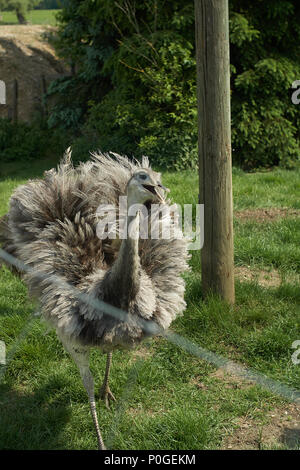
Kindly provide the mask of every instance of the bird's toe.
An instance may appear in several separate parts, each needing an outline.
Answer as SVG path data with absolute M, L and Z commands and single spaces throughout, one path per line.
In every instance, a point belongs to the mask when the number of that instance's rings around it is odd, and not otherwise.
M 110 402 L 115 401 L 116 401 L 116 399 L 111 391 L 109 387 L 101 387 L 100 392 L 100 397 L 103 401 L 104 400 L 106 408 L 109 409 L 110 409 Z

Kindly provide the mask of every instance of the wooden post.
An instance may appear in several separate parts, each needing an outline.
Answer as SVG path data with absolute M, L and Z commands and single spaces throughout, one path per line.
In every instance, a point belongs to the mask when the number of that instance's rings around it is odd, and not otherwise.
M 13 103 L 12 114 L 12 118 L 13 122 L 17 122 L 18 120 L 18 82 L 16 78 L 13 83 Z
M 228 0 L 195 0 L 196 47 L 199 148 L 199 202 L 204 205 L 204 244 L 201 254 L 202 284 L 204 296 L 211 292 L 219 293 L 220 297 L 233 305 L 235 297 L 234 288 L 233 229 L 232 180 L 231 151 L 230 78 L 229 45 L 229 23 Z
M 48 110 L 46 96 L 47 91 L 47 87 L 46 78 L 44 74 L 42 74 L 41 77 L 41 92 L 42 90 L 41 97 L 41 103 L 42 115 L 43 119 L 47 118 L 48 116 Z
M 0 104 L 2 105 L 6 105 L 6 86 L 4 81 L 0 80 Z

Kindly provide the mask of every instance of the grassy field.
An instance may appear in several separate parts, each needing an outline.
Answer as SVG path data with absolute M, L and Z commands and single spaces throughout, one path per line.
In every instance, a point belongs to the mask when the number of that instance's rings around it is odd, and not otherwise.
M 56 15 L 59 10 L 31 10 L 26 16 L 27 21 L 31 24 L 42 25 L 49 25 L 56 26 Z M 15 12 L 11 11 L 0 11 L 0 17 L 3 17 L 0 21 L 0 25 L 18 24 L 18 21 Z
M 300 365 L 294 365 L 291 360 L 293 341 L 300 339 L 299 283 L 300 249 L 299 239 L 300 223 L 299 209 L 300 171 L 277 170 L 250 174 L 234 169 L 233 174 L 235 217 L 235 264 L 246 276 L 236 275 L 236 304 L 232 309 L 214 296 L 203 302 L 201 290 L 200 252 L 193 252 L 191 261 L 192 271 L 186 277 L 186 298 L 188 306 L 184 316 L 173 324 L 172 329 L 199 345 L 258 371 L 289 386 L 299 389 L 300 379 Z M 114 352 L 111 376 L 111 387 L 118 401 L 109 412 L 100 400 L 97 406 L 104 438 L 110 448 L 119 449 L 201 449 L 224 448 L 298 448 L 299 429 L 295 431 L 293 443 L 284 440 L 284 436 L 294 425 L 299 409 L 282 398 L 253 384 L 236 379 L 163 339 L 154 339 L 144 344 L 136 352 Z M 37 317 L 31 317 L 36 308 L 27 298 L 26 287 L 3 267 L 0 273 L 0 339 L 7 344 L 8 355 L 15 353 L 0 386 L 0 448 L 29 449 L 96 449 L 96 441 L 86 396 L 76 367 L 52 332 L 46 334 L 46 328 Z M 11 164 L 1 168 L 0 193 L 0 216 L 6 212 L 9 197 L 14 187 L 32 177 L 38 176 L 53 163 L 45 161 L 35 163 L 29 167 Z M 171 188 L 172 199 L 179 203 L 197 203 L 197 175 L 189 173 L 164 173 L 164 183 Z M 97 383 L 100 387 L 105 367 L 105 357 L 95 350 L 92 354 L 91 366 Z

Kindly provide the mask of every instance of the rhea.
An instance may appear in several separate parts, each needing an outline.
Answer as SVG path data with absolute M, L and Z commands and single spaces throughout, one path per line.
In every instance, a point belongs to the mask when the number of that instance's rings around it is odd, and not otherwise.
M 177 224 L 176 219 L 171 217 L 164 219 L 159 223 L 170 225 L 173 231 L 169 238 L 141 238 L 139 232 L 139 211 L 131 211 L 135 203 L 148 210 L 151 205 L 168 207 L 171 203 L 166 198 L 166 189 L 161 182 L 161 175 L 150 168 L 148 159 L 144 157 L 141 164 L 115 154 L 97 154 L 89 161 L 74 168 L 71 161 L 71 153 L 69 149 L 57 170 L 53 169 L 44 173 L 44 178 L 30 181 L 16 189 L 11 198 L 9 212 L 2 220 L 0 227 L 0 240 L 4 249 L 31 268 L 23 276 L 31 295 L 38 298 L 43 317 L 55 330 L 58 337 L 77 365 L 88 397 L 97 436 L 99 450 L 105 448 L 97 417 L 93 378 L 89 366 L 89 351 L 94 346 L 107 354 L 106 368 L 100 394 L 108 408 L 114 396 L 109 387 L 109 377 L 113 350 L 120 348 L 133 348 L 154 332 L 146 326 L 154 323 L 162 331 L 166 330 L 174 319 L 185 310 L 183 273 L 187 268 L 188 253 L 186 239 L 176 236 Z M 101 204 L 110 205 L 118 209 L 120 196 L 127 196 L 127 214 L 123 214 L 125 222 L 125 237 L 103 238 L 97 237 L 97 210 Z M 103 302 L 126 313 L 126 317 L 117 317 L 89 302 L 84 302 L 78 292 L 94 300 Z M 145 224 L 151 225 L 150 215 L 143 218 Z M 53 283 L 54 278 L 61 280 L 61 284 Z

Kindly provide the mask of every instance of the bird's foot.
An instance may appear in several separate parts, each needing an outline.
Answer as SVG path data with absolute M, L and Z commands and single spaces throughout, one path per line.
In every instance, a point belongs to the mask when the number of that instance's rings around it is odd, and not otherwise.
M 106 408 L 110 410 L 110 402 L 112 401 L 116 401 L 116 400 L 110 389 L 108 385 L 106 386 L 102 385 L 102 386 L 100 389 L 100 397 L 103 401 L 104 400 Z

